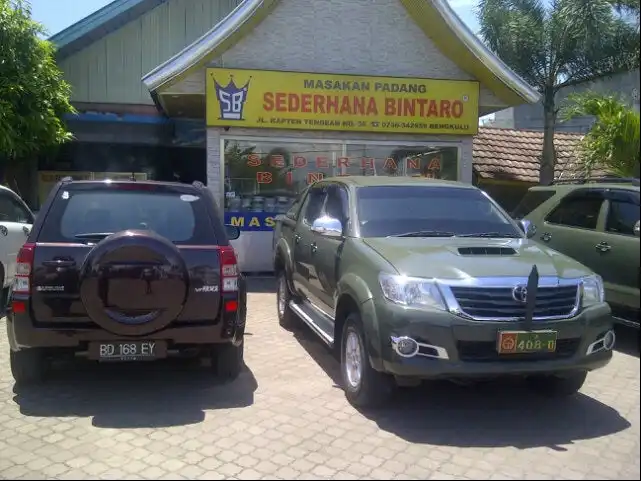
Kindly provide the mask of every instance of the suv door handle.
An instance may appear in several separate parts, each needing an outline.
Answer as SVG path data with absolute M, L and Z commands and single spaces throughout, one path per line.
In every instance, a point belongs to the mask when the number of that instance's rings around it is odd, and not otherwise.
M 312 254 L 316 253 L 318 248 L 316 243 L 314 242 L 310 245 L 310 249 Z
M 299 243 L 301 239 L 301 235 L 299 234 L 294 234 L 294 241 L 297 245 Z
M 607 242 L 603 241 L 601 242 L 594 247 L 601 252 L 607 252 L 611 250 L 611 247 Z
M 549 232 L 546 232 L 541 235 L 541 240 L 545 241 L 543 242 L 548 242 L 551 240 L 552 236 Z

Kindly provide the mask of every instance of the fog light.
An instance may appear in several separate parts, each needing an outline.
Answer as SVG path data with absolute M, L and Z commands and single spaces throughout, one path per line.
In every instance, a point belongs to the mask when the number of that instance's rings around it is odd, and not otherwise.
M 408 358 L 414 356 L 418 353 L 419 347 L 417 342 L 413 339 L 409 337 L 403 336 L 404 337 L 392 338 L 392 344 L 394 349 L 399 356 Z
M 603 345 L 604 349 L 608 350 L 612 350 L 614 347 L 616 340 L 616 336 L 614 331 L 612 330 L 611 330 L 607 332 L 603 338 Z

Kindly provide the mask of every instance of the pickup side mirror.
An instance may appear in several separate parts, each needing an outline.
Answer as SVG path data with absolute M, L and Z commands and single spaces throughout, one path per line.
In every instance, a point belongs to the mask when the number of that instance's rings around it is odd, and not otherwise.
M 225 228 L 226 234 L 229 240 L 235 240 L 239 238 L 240 236 L 240 229 L 237 227 L 226 223 Z
M 342 237 L 343 233 L 343 226 L 340 220 L 334 218 L 329 216 L 323 216 L 313 221 L 311 231 L 327 237 L 338 238 Z
M 522 219 L 519 221 L 519 225 L 521 229 L 525 234 L 527 238 L 531 238 L 535 235 L 537 230 L 535 225 L 530 221 L 526 219 Z

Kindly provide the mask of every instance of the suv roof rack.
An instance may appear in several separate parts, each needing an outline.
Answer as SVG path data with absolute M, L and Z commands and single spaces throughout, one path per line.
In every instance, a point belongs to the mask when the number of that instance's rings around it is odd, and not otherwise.
M 630 183 L 635 186 L 640 186 L 640 178 L 631 178 L 611 177 L 605 176 L 603 177 L 572 178 L 554 180 L 552 184 L 554 185 L 571 184 L 601 183 L 629 184 Z

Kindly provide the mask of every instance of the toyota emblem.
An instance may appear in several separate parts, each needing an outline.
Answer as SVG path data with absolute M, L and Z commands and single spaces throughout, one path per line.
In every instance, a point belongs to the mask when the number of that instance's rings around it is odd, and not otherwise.
M 4 225 L 0 225 L 0 234 L 3 236 L 7 236 L 8 234 L 8 230 Z
M 528 295 L 527 286 L 523 285 L 518 285 L 513 288 L 512 292 L 512 296 L 514 300 L 520 303 L 526 303 Z

